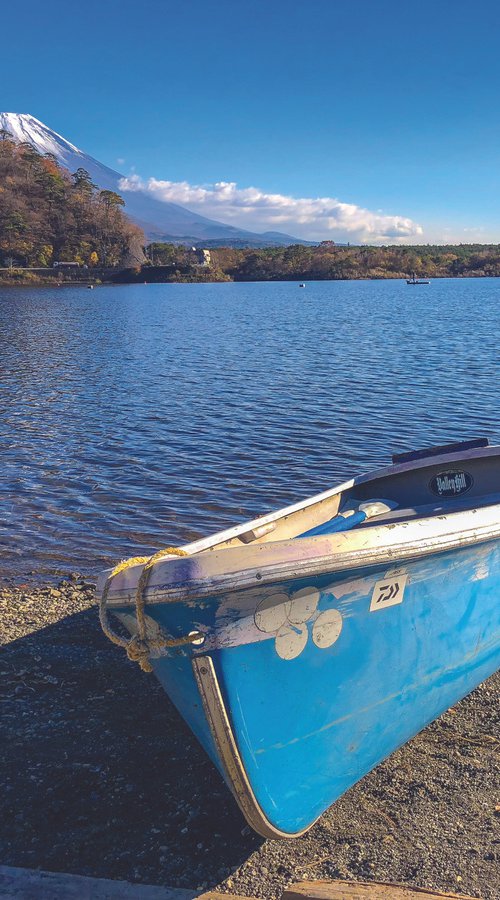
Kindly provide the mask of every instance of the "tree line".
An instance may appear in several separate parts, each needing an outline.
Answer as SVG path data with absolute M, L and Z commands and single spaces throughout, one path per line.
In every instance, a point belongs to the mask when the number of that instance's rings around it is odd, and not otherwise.
M 0 267 L 51 267 L 56 262 L 71 262 L 79 265 L 113 267 L 141 262 L 144 258 L 142 248 L 145 242 L 143 232 L 127 218 L 123 211 L 124 201 L 117 193 L 107 190 L 100 190 L 86 170 L 80 167 L 73 175 L 60 166 L 52 154 L 41 155 L 30 143 L 16 143 L 7 131 L 0 131 Z
M 149 261 L 157 267 L 166 265 L 170 270 L 169 280 L 232 280 L 236 281 L 265 280 L 322 280 L 378 278 L 406 278 L 413 273 L 420 277 L 432 278 L 447 277 L 500 276 L 500 246 L 479 244 L 395 246 L 349 246 L 337 245 L 330 241 L 325 241 L 317 246 L 298 245 L 257 249 L 222 248 L 210 249 L 210 268 L 197 269 L 192 251 L 172 243 L 153 243 L 147 249 Z

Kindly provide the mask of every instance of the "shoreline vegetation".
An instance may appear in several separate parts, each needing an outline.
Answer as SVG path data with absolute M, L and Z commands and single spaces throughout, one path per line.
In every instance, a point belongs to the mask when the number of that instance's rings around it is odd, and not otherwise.
M 130 258 L 107 266 L 84 263 L 81 257 L 67 261 L 62 267 L 40 266 L 20 266 L 0 267 L 0 286 L 39 286 L 80 284 L 254 282 L 287 281 L 294 282 L 348 280 L 405 280 L 412 274 L 424 279 L 500 277 L 500 245 L 464 245 L 399 247 L 342 246 L 326 241 L 317 246 L 292 245 L 284 248 L 229 248 L 196 249 L 174 244 L 151 244 L 144 248 L 147 255 L 141 264 L 130 265 Z
M 316 246 L 293 245 L 285 247 L 255 249 L 222 247 L 195 251 L 172 244 L 152 244 L 147 247 L 148 263 L 137 270 L 125 272 L 114 280 L 191 282 L 202 281 L 288 281 L 357 280 L 406 279 L 413 273 L 419 278 L 478 277 L 500 277 L 500 245 L 419 246 L 409 247 L 392 246 L 382 247 L 337 245 L 331 241 L 325 241 Z

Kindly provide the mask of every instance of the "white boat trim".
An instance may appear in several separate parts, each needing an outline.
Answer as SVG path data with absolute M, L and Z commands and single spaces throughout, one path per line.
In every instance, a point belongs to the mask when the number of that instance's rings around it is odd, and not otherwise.
M 182 558 L 174 557 L 159 561 L 153 568 L 145 599 L 147 604 L 181 601 L 187 602 L 237 591 L 300 578 L 396 563 L 449 551 L 500 538 L 500 503 L 489 506 L 355 529 L 351 531 L 303 538 L 222 548 Z M 143 566 L 137 565 L 119 573 L 113 580 L 108 598 L 109 607 L 126 606 L 135 603 L 135 589 Z

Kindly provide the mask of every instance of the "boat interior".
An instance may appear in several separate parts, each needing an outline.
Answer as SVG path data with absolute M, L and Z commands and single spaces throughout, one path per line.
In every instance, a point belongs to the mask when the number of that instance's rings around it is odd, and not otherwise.
M 323 535 L 341 531 L 446 514 L 500 503 L 500 447 L 490 446 L 486 437 L 473 440 L 394 455 L 390 466 L 367 475 L 362 475 L 336 488 L 298 504 L 221 533 L 211 540 L 199 541 L 186 547 L 190 552 L 234 546 L 256 542 L 260 543 Z
M 339 507 L 339 514 L 350 508 L 356 509 L 361 504 L 376 500 L 382 501 L 388 508 L 360 523 L 358 527 L 367 527 L 385 522 L 399 521 L 450 513 L 500 503 L 500 492 L 499 451 L 493 455 L 469 455 L 451 463 L 443 464 L 442 457 L 451 451 L 447 448 L 428 456 L 419 456 L 421 451 L 417 451 L 415 456 L 410 453 L 394 458 L 396 463 L 400 458 L 402 462 L 389 473 L 358 480 L 351 489 L 343 492 Z M 328 533 L 328 523 L 323 523 L 315 533 Z M 481 442 L 481 446 L 488 446 L 487 442 Z

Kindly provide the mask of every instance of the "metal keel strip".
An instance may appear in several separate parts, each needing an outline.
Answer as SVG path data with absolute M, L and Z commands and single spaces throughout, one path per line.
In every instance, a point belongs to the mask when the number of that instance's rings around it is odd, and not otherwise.
M 204 709 L 218 753 L 225 771 L 227 780 L 238 804 L 249 825 L 263 837 L 274 839 L 294 838 L 304 834 L 307 829 L 294 833 L 283 832 L 273 826 L 262 811 L 253 792 L 244 768 L 231 727 L 220 689 L 212 658 L 208 656 L 199 656 L 192 659 L 193 669 L 202 700 Z

